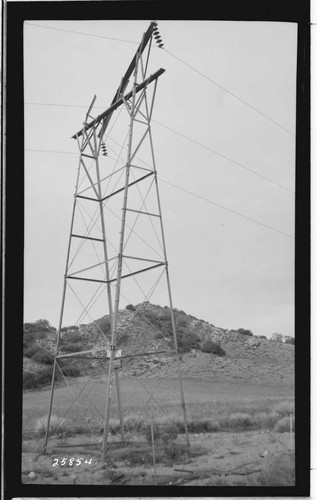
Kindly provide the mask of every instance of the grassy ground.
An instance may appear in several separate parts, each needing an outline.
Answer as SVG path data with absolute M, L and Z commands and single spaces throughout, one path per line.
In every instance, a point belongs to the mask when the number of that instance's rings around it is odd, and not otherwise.
M 176 398 L 179 394 L 178 379 L 121 379 L 121 386 L 126 436 L 130 444 L 119 445 L 121 439 L 116 397 L 114 388 L 109 440 L 111 448 L 105 460 L 100 458 L 105 391 L 106 387 L 105 380 L 93 380 L 85 386 L 89 379 L 79 378 L 73 387 L 58 387 L 55 392 L 52 423 L 60 425 L 51 434 L 47 454 L 43 453 L 43 434 L 45 429 L 47 413 L 50 393 L 49 389 L 24 392 L 24 434 L 22 464 L 23 482 L 78 484 L 153 484 L 154 474 L 149 422 L 156 423 L 159 432 L 155 427 L 156 479 L 157 484 L 181 485 L 294 485 L 294 438 L 290 431 L 290 415 L 294 399 L 293 386 L 263 385 L 217 382 L 188 378 L 183 380 L 189 426 L 190 451 L 186 448 L 181 407 Z M 81 395 L 71 407 L 74 391 Z M 76 465 L 75 459 L 86 458 L 87 462 Z M 67 461 L 66 465 L 61 465 L 62 457 Z M 58 465 L 53 466 L 54 459 L 58 459 Z
M 292 386 L 278 385 L 265 386 L 236 383 L 222 383 L 196 379 L 185 379 L 183 382 L 187 409 L 189 418 L 215 418 L 235 412 L 246 412 L 250 413 L 270 411 L 275 403 L 285 399 L 293 400 L 294 391 Z M 182 414 L 180 403 L 178 379 L 171 379 L 145 378 L 129 379 L 121 378 L 120 382 L 123 408 L 125 416 L 138 415 L 143 418 L 167 414 L 175 418 Z M 54 394 L 53 413 L 61 417 L 65 415 L 74 424 L 81 424 L 89 417 L 94 420 L 103 419 L 105 394 L 106 388 L 105 380 L 90 380 L 82 377 L 73 380 L 69 386 L 62 386 L 56 389 Z M 47 413 L 50 394 L 50 388 L 44 390 L 24 391 L 23 406 L 24 428 L 31 428 L 37 419 Z M 118 411 L 115 387 L 113 387 L 112 419 L 118 417 Z M 77 399 L 69 411 L 70 404 L 75 398 L 75 394 Z

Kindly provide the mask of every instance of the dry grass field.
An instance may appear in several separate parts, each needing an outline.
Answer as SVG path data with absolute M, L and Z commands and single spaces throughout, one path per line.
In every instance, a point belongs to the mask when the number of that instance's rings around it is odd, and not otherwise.
M 123 484 L 216 485 L 294 485 L 294 434 L 287 425 L 280 428 L 276 424 L 293 409 L 293 386 L 262 385 L 218 382 L 189 378 L 184 380 L 189 427 L 190 449 L 186 447 L 180 407 L 174 398 L 178 391 L 177 379 L 162 380 L 151 378 L 136 380 L 122 378 L 121 382 L 126 431 L 127 444 L 121 443 L 116 401 L 113 401 L 113 413 L 110 423 L 109 450 L 105 458 L 101 458 L 102 422 L 103 406 L 99 403 L 104 399 L 105 381 L 94 381 L 88 387 L 89 401 L 100 408 L 100 419 L 90 411 L 90 420 L 83 425 L 83 413 L 78 409 L 68 413 L 59 428 L 52 431 L 47 450 L 43 451 L 43 426 L 39 425 L 40 418 L 47 414 L 50 390 L 25 391 L 24 396 L 24 435 L 22 461 L 23 482 L 66 484 Z M 151 443 L 146 438 L 146 429 L 150 422 L 158 426 L 174 425 L 177 430 L 172 439 L 155 441 L 155 475 Z M 54 419 L 62 416 L 68 409 L 72 392 L 69 387 L 57 387 L 55 395 Z M 142 404 L 156 386 L 155 400 L 151 399 L 142 410 Z M 85 377 L 75 383 L 78 387 L 88 381 Z M 82 400 L 82 409 L 86 406 Z

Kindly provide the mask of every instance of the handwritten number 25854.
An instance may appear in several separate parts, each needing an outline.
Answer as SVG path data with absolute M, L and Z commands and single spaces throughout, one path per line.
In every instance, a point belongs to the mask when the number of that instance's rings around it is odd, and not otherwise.
M 81 465 L 83 463 L 87 464 L 91 464 L 92 462 L 92 458 L 88 459 L 90 460 L 85 459 L 84 461 L 84 457 L 77 458 L 77 459 L 73 457 L 69 459 L 68 459 L 64 457 L 64 458 L 61 459 L 60 464 L 58 458 L 53 459 L 53 463 L 52 466 L 55 467 L 59 465 L 62 466 L 64 466 L 68 464 L 70 466 L 76 465 L 77 466 Z

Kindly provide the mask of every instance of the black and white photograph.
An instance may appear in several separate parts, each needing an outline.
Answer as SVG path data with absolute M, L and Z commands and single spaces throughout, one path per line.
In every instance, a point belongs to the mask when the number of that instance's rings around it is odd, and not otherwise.
M 295 402 L 295 347 L 295 338 L 295 219 L 298 172 L 298 94 L 299 36 L 298 23 L 281 21 L 144 18 L 128 19 L 40 19 L 31 17 L 23 22 L 24 192 L 23 267 L 23 318 L 22 395 L 20 477 L 22 485 L 104 486 L 154 487 L 296 487 L 295 457 L 297 452 Z

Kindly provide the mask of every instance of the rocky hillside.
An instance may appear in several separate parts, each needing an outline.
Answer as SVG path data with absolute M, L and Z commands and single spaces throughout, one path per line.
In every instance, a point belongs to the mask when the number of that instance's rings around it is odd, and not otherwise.
M 294 345 L 253 336 L 248 330 L 233 331 L 215 327 L 210 323 L 196 318 L 181 311 L 175 310 L 177 337 L 181 359 L 181 370 L 184 377 L 194 377 L 222 381 L 243 381 L 262 384 L 292 384 L 294 376 Z M 120 312 L 118 326 L 118 346 L 122 355 L 122 376 L 147 377 L 165 376 L 174 378 L 177 374 L 170 309 L 145 302 L 136 306 L 129 306 Z M 93 323 L 63 329 L 61 340 L 61 349 L 65 354 L 94 348 L 94 352 L 85 355 L 86 359 L 73 359 L 70 366 L 79 367 L 81 374 L 105 375 L 105 361 L 98 358 L 104 357 L 110 338 L 110 326 L 108 317 L 103 317 Z M 33 345 L 41 349 L 42 357 L 32 353 L 37 348 L 25 350 L 24 367 L 29 372 L 41 370 L 44 353 L 49 353 L 51 362 L 55 348 L 56 332 L 53 328 L 33 339 Z

